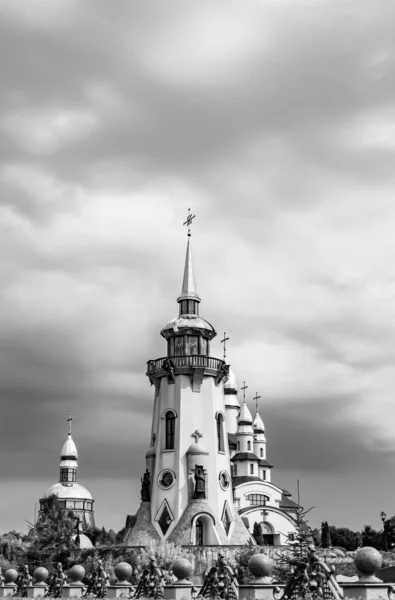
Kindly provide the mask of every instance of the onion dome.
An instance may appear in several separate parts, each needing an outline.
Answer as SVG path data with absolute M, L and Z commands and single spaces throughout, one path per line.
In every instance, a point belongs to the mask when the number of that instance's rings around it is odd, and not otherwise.
M 156 455 L 156 451 L 154 446 L 151 446 L 147 451 L 145 457 L 147 458 L 151 457 L 155 457 Z
M 85 534 L 81 533 L 79 533 L 78 538 L 78 545 L 79 549 L 88 549 L 93 548 L 93 545 L 90 539 Z M 75 543 L 77 537 L 76 533 L 73 537 L 72 535 L 72 539 Z
M 243 405 L 242 405 L 238 421 L 239 426 L 240 425 L 252 425 L 253 420 L 252 417 L 251 413 L 248 408 L 246 401 L 244 399 Z
M 233 370 L 229 366 L 228 378 L 224 385 L 225 405 L 229 407 L 230 405 L 239 409 L 240 405 L 237 395 L 239 387 Z
M 84 487 L 78 483 L 74 482 L 66 486 L 59 482 L 50 487 L 44 495 L 43 499 L 47 498 L 52 495 L 55 495 L 62 499 L 66 499 L 70 498 L 75 499 L 81 499 L 92 500 L 92 496 L 88 490 Z
M 259 410 L 257 409 L 252 425 L 255 433 L 264 433 L 265 429 L 263 421 L 259 413 Z
M 177 332 L 181 329 L 198 329 L 205 333 L 205 337 L 212 339 L 216 334 L 214 327 L 206 320 L 196 315 L 179 315 L 171 320 L 161 331 L 161 335 L 166 338 L 171 334 Z

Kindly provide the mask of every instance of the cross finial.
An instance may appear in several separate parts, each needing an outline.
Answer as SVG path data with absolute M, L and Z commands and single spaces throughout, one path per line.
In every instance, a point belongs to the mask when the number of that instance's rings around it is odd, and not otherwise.
M 245 403 L 245 399 L 246 393 L 245 395 L 245 390 L 249 388 L 248 387 L 245 382 L 244 380 L 243 385 L 241 388 L 242 392 L 243 390 L 243 395 L 244 401 Z
M 258 413 L 259 408 L 258 405 L 258 401 L 261 397 L 260 394 L 259 396 L 257 391 L 256 394 L 254 398 L 252 399 L 255 400 L 256 406 L 256 410 Z
M 223 354 L 224 362 L 226 359 L 226 341 L 228 341 L 231 339 L 228 337 L 226 337 L 226 332 L 224 332 L 224 337 L 221 341 L 221 342 L 223 345 Z
M 71 423 L 73 419 L 72 415 L 71 414 L 70 412 L 69 415 L 69 416 L 67 420 L 69 424 L 69 433 L 71 436 Z
M 192 223 L 192 221 L 195 217 L 196 216 L 191 214 L 191 210 L 192 209 L 188 208 L 188 215 L 186 221 L 182 224 L 188 226 L 188 237 L 190 237 L 191 236 L 190 227 Z
M 195 443 L 197 443 L 199 442 L 199 438 L 203 437 L 203 434 L 200 433 L 198 429 L 197 428 L 195 432 L 191 434 L 192 435 L 190 436 L 195 438 Z

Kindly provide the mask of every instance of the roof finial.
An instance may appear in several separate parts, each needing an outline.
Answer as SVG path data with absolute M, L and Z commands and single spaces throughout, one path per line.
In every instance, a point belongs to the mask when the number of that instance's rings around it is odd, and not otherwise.
M 69 424 L 69 435 L 71 435 L 71 423 L 73 419 L 72 415 L 71 414 L 70 412 L 69 415 L 69 416 L 67 420 Z
M 258 400 L 262 397 L 258 395 L 258 392 L 256 392 L 256 396 L 252 399 L 255 400 L 256 404 L 256 412 L 259 412 Z
M 226 332 L 224 332 L 224 337 L 221 341 L 221 342 L 223 345 L 223 356 L 225 363 L 226 361 L 226 341 L 228 341 L 231 339 L 228 337 L 226 337 Z
M 188 226 L 188 232 L 187 234 L 189 238 L 191 236 L 190 227 L 192 223 L 192 221 L 195 217 L 196 216 L 191 214 L 191 210 L 192 209 L 188 208 L 188 213 L 187 220 L 182 224 Z
M 243 385 L 240 389 L 243 391 L 244 403 L 246 403 L 246 395 L 245 390 L 249 388 L 248 387 L 245 382 L 244 380 Z

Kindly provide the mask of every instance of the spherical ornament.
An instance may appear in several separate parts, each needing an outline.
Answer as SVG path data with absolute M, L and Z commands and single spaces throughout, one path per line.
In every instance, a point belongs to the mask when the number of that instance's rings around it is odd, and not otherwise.
M 44 567 L 39 567 L 35 569 L 34 574 L 34 582 L 39 584 L 44 582 L 48 577 L 49 573 L 47 569 Z
M 128 582 L 128 581 L 132 574 L 133 569 L 132 568 L 130 564 L 126 562 L 120 562 L 115 566 L 114 570 L 115 576 L 116 576 L 118 581 L 117 583 L 121 583 Z
M 174 561 L 172 568 L 173 573 L 177 578 L 177 582 L 185 580 L 192 574 L 193 570 L 192 565 L 189 560 L 185 558 L 181 558 Z
M 255 554 L 250 558 L 248 562 L 248 566 L 249 570 L 254 577 L 255 578 L 254 583 L 269 583 L 269 579 L 271 581 L 270 575 L 274 566 L 274 561 L 267 556 L 263 554 Z
M 354 562 L 360 579 L 366 580 L 377 581 L 377 579 L 375 576 L 376 571 L 381 568 L 382 564 L 382 558 L 380 552 L 376 549 L 372 547 L 364 547 L 357 551 L 355 557 Z
M 9 568 L 11 569 L 6 570 L 4 574 L 5 585 L 6 584 L 8 584 L 15 583 L 15 582 L 18 577 L 18 573 L 15 569 Z
M 85 576 L 85 570 L 83 566 L 79 565 L 75 565 L 69 569 L 68 573 L 69 579 L 70 577 L 71 582 L 75 584 L 81 582 L 82 580 Z

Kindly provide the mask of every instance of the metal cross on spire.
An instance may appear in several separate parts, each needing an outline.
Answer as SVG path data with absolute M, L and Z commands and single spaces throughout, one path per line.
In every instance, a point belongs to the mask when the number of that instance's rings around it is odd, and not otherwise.
M 240 389 L 243 391 L 244 402 L 246 401 L 245 399 L 246 393 L 245 395 L 245 390 L 249 388 L 248 387 L 245 382 L 244 380 L 243 385 Z
M 71 414 L 70 412 L 69 415 L 69 416 L 67 420 L 69 424 L 69 433 L 71 436 L 71 423 L 73 419 L 72 415 Z
M 258 392 L 256 392 L 256 396 L 252 399 L 255 400 L 256 406 L 256 411 L 258 412 L 259 409 L 258 404 L 258 400 L 262 397 L 258 395 Z
M 188 215 L 186 221 L 182 224 L 188 226 L 188 232 L 187 234 L 189 238 L 191 235 L 190 229 L 192 222 L 195 217 L 196 216 L 191 214 L 191 210 L 192 209 L 188 208 Z
M 223 345 L 223 354 L 224 362 L 226 359 L 226 341 L 228 341 L 231 339 L 228 337 L 226 337 L 226 332 L 224 332 L 224 337 L 221 341 L 221 342 Z

